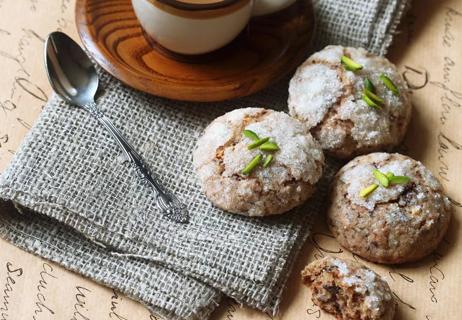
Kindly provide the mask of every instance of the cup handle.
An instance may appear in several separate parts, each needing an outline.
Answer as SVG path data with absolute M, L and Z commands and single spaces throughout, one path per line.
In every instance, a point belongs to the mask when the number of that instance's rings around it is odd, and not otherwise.
M 292 4 L 297 0 L 253 0 L 254 2 L 253 7 L 252 16 L 259 16 L 271 14 L 284 9 Z

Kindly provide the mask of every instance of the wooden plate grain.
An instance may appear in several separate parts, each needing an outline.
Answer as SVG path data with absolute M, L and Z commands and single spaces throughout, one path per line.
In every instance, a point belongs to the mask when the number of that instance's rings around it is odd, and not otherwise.
M 132 8 L 130 0 L 76 0 L 76 21 L 79 34 L 84 45 L 98 63 L 108 72 L 129 86 L 154 95 L 179 100 L 210 102 L 225 100 L 248 95 L 260 90 L 292 71 L 301 63 L 308 53 L 314 31 L 314 18 L 311 3 L 307 0 L 299 0 L 292 6 L 279 13 L 263 17 L 253 18 L 246 29 L 229 46 L 212 53 L 194 57 L 179 56 L 163 50 L 145 37 Z

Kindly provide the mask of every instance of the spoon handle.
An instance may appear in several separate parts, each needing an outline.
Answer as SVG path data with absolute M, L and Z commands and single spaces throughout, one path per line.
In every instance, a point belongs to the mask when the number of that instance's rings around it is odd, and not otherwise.
M 177 197 L 166 189 L 155 174 L 151 172 L 140 155 L 135 150 L 129 142 L 124 137 L 119 130 L 115 127 L 111 121 L 97 106 L 95 102 L 93 102 L 82 106 L 87 111 L 106 128 L 118 144 L 135 170 L 141 182 L 152 186 L 155 190 L 157 194 L 156 199 L 158 207 L 160 208 L 163 214 L 175 222 L 184 223 L 189 222 L 189 214 L 185 205 L 179 201 Z

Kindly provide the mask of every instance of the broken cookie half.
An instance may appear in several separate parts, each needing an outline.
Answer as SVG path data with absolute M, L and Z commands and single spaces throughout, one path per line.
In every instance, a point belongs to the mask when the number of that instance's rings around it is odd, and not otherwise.
M 355 261 L 331 257 L 327 257 L 322 259 L 314 261 L 304 268 L 301 274 L 303 283 L 311 289 L 312 293 L 312 301 L 323 310 L 334 315 L 337 319 L 346 320 L 392 320 L 395 313 L 396 305 L 390 288 L 387 283 L 376 273 L 365 266 Z

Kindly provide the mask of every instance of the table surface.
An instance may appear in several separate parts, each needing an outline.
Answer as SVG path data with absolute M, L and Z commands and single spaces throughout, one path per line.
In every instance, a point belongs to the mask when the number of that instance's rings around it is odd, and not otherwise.
M 459 231 L 462 211 L 462 192 L 458 185 L 462 178 L 462 130 L 459 129 L 462 115 L 462 0 L 417 0 L 401 27 L 389 57 L 398 67 L 413 88 L 414 113 L 403 151 L 427 165 L 441 180 L 454 204 L 454 216 L 447 236 L 436 252 L 422 261 L 409 265 L 389 267 L 363 262 L 385 277 L 394 292 L 399 305 L 397 319 L 460 319 L 462 292 L 462 236 Z M 62 30 L 77 39 L 74 21 L 74 0 L 0 0 L 0 65 L 2 72 L 0 80 L 0 171 L 6 167 L 22 139 L 37 117 L 51 92 L 43 67 L 42 54 L 44 38 L 52 30 Z M 151 314 L 140 304 L 115 291 L 104 287 L 54 264 L 25 252 L 0 239 L 0 315 L 5 319 L 119 319 L 161 319 Z M 285 319 L 290 320 L 333 319 L 312 304 L 309 291 L 299 282 L 299 271 L 310 261 L 328 255 L 352 257 L 351 253 L 344 251 L 327 231 L 323 219 L 319 219 L 313 234 L 304 246 L 284 294 L 280 314 L 274 318 L 238 305 L 229 299 L 225 299 L 212 318 L 216 320 L 223 319 L 244 320 Z

